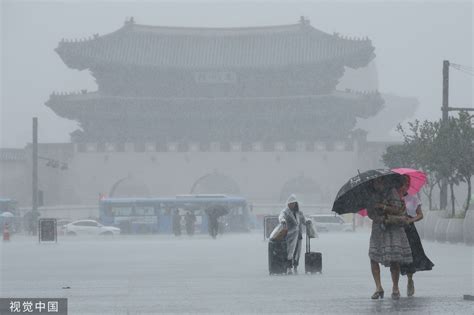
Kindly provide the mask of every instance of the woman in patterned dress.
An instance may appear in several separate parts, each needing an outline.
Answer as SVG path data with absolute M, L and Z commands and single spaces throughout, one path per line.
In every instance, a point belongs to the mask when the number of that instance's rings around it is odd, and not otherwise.
M 391 295 L 393 299 L 400 299 L 400 293 L 399 288 L 400 264 L 407 264 L 412 262 L 412 255 L 409 243 L 403 226 L 399 224 L 384 224 L 387 215 L 396 216 L 402 215 L 405 211 L 405 206 L 396 189 L 391 187 L 384 178 L 378 178 L 373 181 L 373 193 L 367 209 L 368 215 L 372 220 L 372 229 L 370 239 L 369 256 L 371 263 L 371 270 L 376 286 L 376 290 L 371 299 L 378 299 L 384 297 L 384 291 L 381 284 L 380 273 L 380 264 L 390 268 L 393 286 Z M 402 185 L 401 181 L 398 186 Z

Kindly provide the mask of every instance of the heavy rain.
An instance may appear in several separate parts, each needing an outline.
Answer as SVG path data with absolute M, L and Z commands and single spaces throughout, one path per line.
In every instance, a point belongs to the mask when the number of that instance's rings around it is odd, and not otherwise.
M 474 314 L 474 200 L 473 17 L 473 1 L 361 1 L 339 2 L 315 1 L 184 1 L 139 0 L 31 1 L 1 0 L 0 207 L 0 314 Z

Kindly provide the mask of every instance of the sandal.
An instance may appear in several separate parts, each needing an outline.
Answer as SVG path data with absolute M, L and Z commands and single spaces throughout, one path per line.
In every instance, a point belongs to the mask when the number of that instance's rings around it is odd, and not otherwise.
M 382 290 L 376 291 L 375 292 L 371 297 L 371 299 L 383 299 L 384 295 L 384 293 L 383 288 Z
M 400 291 L 395 292 L 394 290 L 391 295 L 392 299 L 397 300 L 401 299 L 400 298 Z

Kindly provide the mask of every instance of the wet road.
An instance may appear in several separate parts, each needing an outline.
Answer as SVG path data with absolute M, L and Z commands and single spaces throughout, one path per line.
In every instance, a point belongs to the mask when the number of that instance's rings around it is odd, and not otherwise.
M 383 313 L 424 314 L 474 314 L 474 302 L 462 300 L 463 294 L 473 294 L 474 247 L 425 242 L 425 250 L 436 266 L 433 271 L 420 273 L 415 276 L 416 295 L 412 298 L 406 298 L 406 277 L 401 278 L 401 300 L 393 301 L 390 297 L 391 285 L 389 269 L 383 268 L 382 279 L 386 294 L 385 300 L 373 301 L 369 299 L 374 290 L 367 253 L 369 235 L 366 231 L 357 233 L 321 234 L 319 239 L 312 242 L 312 250 L 323 252 L 323 275 L 268 276 L 267 255 L 267 243 L 263 241 L 260 233 L 226 235 L 215 240 L 199 235 L 191 239 L 187 237 L 155 236 L 86 237 L 60 238 L 57 244 L 38 244 L 35 238 L 15 235 L 11 242 L 0 245 L 1 263 L 0 296 L 5 297 L 67 297 L 69 305 L 69 314 L 137 314 L 190 313 L 283 314 L 307 313 L 320 314 L 360 314 Z

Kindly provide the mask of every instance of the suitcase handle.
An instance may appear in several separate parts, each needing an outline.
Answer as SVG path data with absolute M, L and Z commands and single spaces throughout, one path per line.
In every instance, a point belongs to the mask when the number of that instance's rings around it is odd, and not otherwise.
M 309 253 L 310 251 L 310 239 L 307 233 L 306 236 L 306 253 Z

